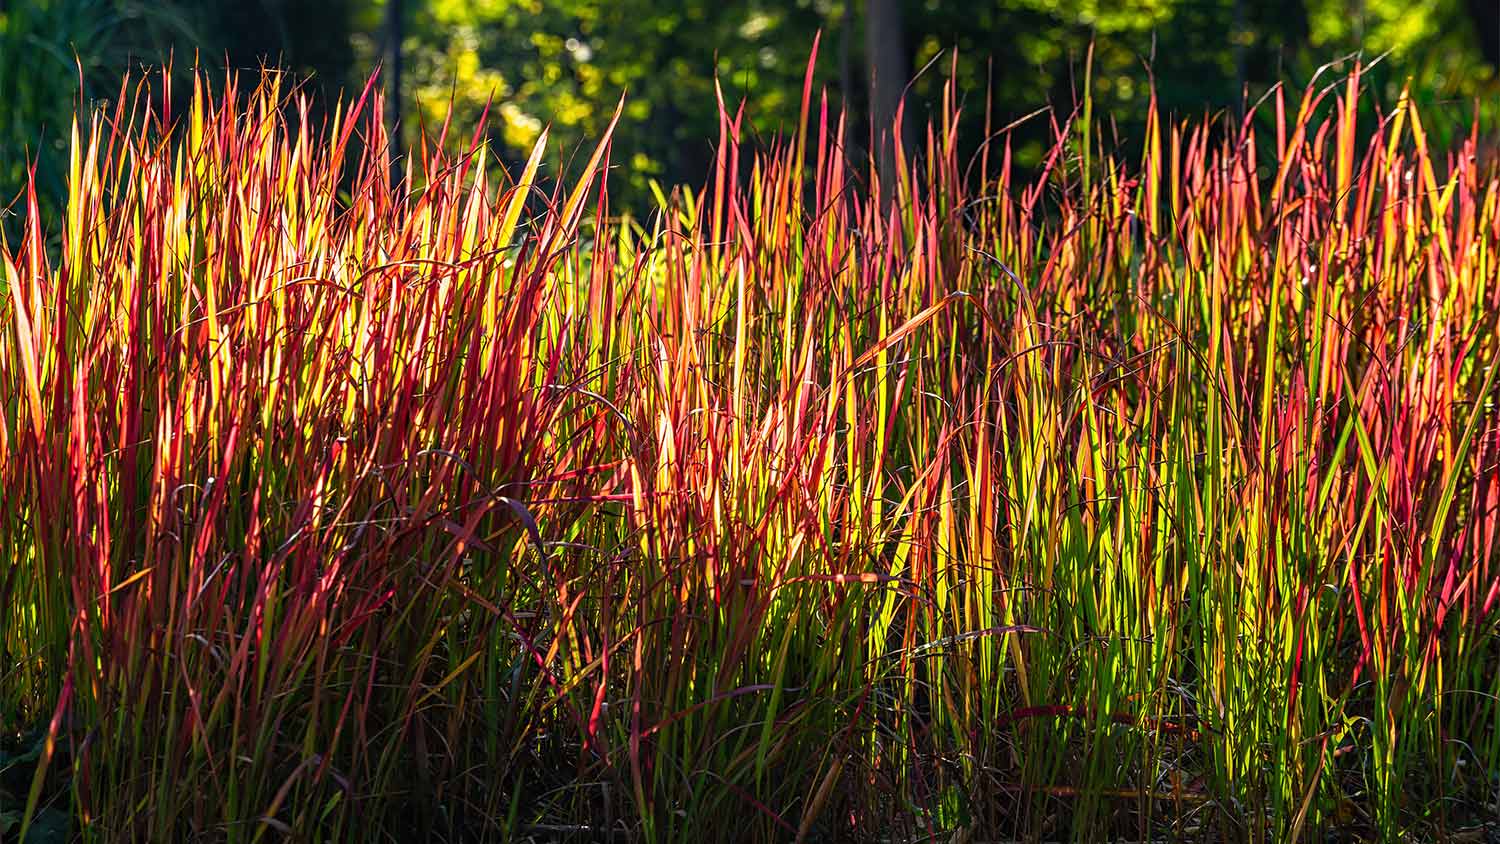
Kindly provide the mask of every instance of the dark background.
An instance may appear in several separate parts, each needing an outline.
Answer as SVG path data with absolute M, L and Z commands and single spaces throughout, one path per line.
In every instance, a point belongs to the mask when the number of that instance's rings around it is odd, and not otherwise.
M 255 70 L 265 63 L 289 69 L 324 103 L 362 82 L 383 62 L 387 89 L 397 94 L 404 140 L 443 119 L 450 99 L 463 138 L 492 94 L 491 142 L 502 162 L 522 161 L 544 124 L 552 126 L 554 164 L 601 133 L 621 92 L 628 91 L 627 112 L 617 133 L 611 186 L 617 206 L 647 203 L 651 185 L 702 184 L 717 131 L 716 77 L 731 101 L 747 98 L 753 136 L 789 129 L 796 120 L 803 71 L 815 34 L 823 33 L 816 79 L 851 116 L 850 142 L 862 155 L 874 124 L 883 126 L 906 80 L 940 53 L 955 47 L 969 145 L 977 144 L 987 99 L 997 125 L 1049 103 L 1070 110 L 1082 82 L 1084 54 L 1094 43 L 1093 96 L 1107 136 L 1136 137 L 1152 84 L 1165 110 L 1184 117 L 1238 109 L 1279 79 L 1300 88 L 1322 64 L 1359 51 L 1366 61 L 1385 56 L 1370 78 L 1377 97 L 1392 103 L 1408 78 L 1440 143 L 1468 130 L 1476 108 L 1491 131 L 1500 101 L 1500 0 L 814 0 L 221 0 L 146 2 L 135 0 L 0 0 L 0 207 L 13 205 L 33 161 L 45 204 L 58 198 L 69 122 L 80 91 L 88 103 L 113 95 L 123 73 L 172 58 L 179 74 L 194 64 Z M 912 84 L 906 104 L 922 119 L 953 70 L 946 54 Z M 1018 130 L 1018 160 L 1023 166 L 1039 157 L 1050 132 L 1044 118 Z

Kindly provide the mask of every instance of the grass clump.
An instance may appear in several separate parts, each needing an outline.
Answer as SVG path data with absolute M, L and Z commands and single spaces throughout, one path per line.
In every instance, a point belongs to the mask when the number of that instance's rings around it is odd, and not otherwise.
M 1362 96 L 1358 67 L 1334 87 L 1274 92 L 1244 118 L 1173 123 L 1151 109 L 1142 154 L 1127 160 L 1099 141 L 1089 113 L 1056 120 L 1056 143 L 1039 173 L 1018 173 L 1003 131 L 962 162 L 951 90 L 917 150 L 897 149 L 890 178 L 864 186 L 841 147 L 842 123 L 808 85 L 799 132 L 762 150 L 740 144 L 740 118 L 723 109 L 716 166 L 702 190 L 668 195 L 645 226 L 609 217 L 607 136 L 567 185 L 544 176 L 545 135 L 524 171 L 496 184 L 479 137 L 457 156 L 441 136 L 394 161 L 372 90 L 318 127 L 275 77 L 252 92 L 131 88 L 74 129 L 60 245 L 49 250 L 34 202 L 21 240 L 4 245 L 0 315 L 0 710 L 28 760 L 0 806 L 20 826 L 64 812 L 86 840 L 503 840 L 574 835 L 645 840 L 983 840 L 994 837 L 1306 840 L 1341 829 L 1388 840 L 1449 836 L 1494 816 L 1500 755 L 1496 621 L 1500 422 L 1494 407 L 1500 295 L 1500 184 L 1474 133 L 1455 151 L 1432 150 L 1408 98 L 1388 110 Z

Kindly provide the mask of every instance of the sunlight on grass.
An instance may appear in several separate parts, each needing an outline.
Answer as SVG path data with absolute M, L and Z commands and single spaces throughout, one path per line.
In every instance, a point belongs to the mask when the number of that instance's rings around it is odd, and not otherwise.
M 609 136 L 575 158 L 567 185 L 545 178 L 546 133 L 520 175 L 432 137 L 393 162 L 374 85 L 320 126 L 273 76 L 254 91 L 126 83 L 107 113 L 80 116 L 72 143 L 66 220 L 44 220 L 33 201 L 22 240 L 4 245 L 0 309 L 0 702 L 8 726 L 42 726 L 47 748 L 6 779 L 4 811 L 66 808 L 87 840 L 489 840 L 612 829 L 643 841 L 1184 837 L 1281 842 L 1344 826 L 1378 838 L 1437 837 L 1492 817 L 1500 734 L 1497 628 L 1500 428 L 1494 406 L 1500 296 L 1500 181 L 1476 133 L 1452 150 L 1431 149 L 1413 103 L 1372 101 L 1356 66 L 1295 93 L 1280 88 L 1244 119 L 1173 122 L 1151 107 L 1140 160 L 1120 160 L 1094 129 L 1100 114 L 1054 115 L 1056 140 L 1038 172 L 1019 172 L 1005 131 L 962 162 L 952 88 L 918 149 L 899 150 L 888 197 L 844 157 L 840 119 L 808 82 L 800 133 L 757 149 L 741 143 L 741 114 L 723 103 L 715 166 L 701 190 L 659 190 L 659 212 L 639 223 L 608 215 Z

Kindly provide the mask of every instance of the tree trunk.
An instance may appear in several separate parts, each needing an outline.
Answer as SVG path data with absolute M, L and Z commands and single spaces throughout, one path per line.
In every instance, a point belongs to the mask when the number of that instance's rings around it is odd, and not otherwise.
M 846 0 L 843 6 L 840 24 L 840 108 L 845 118 L 843 133 L 838 140 L 841 145 L 841 156 L 849 156 L 849 130 L 848 120 L 852 114 L 852 106 L 854 86 L 851 56 L 851 46 L 853 26 L 853 0 Z
M 866 48 L 870 95 L 871 136 L 883 203 L 889 203 L 893 193 L 895 166 L 894 121 L 904 88 L 909 80 L 900 0 L 866 0 Z
M 391 153 L 393 160 L 397 154 L 402 102 L 402 42 L 404 38 L 404 0 L 386 0 L 385 42 L 386 113 L 392 146 Z

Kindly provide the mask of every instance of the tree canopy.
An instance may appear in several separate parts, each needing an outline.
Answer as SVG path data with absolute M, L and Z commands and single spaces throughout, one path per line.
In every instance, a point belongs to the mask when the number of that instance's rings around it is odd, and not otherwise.
M 490 102 L 490 141 L 502 160 L 520 162 L 545 126 L 564 151 L 600 135 L 623 91 L 626 111 L 615 137 L 616 196 L 644 198 L 653 179 L 665 185 L 702 179 L 717 132 L 716 84 L 731 105 L 744 98 L 751 137 L 793 128 L 810 47 L 821 32 L 823 47 L 814 77 L 850 115 L 850 145 L 860 154 L 871 139 L 870 27 L 893 14 L 900 55 L 882 57 L 916 76 L 905 102 L 919 119 L 955 68 L 968 120 L 979 121 L 988 107 L 999 124 L 1049 104 L 1067 108 L 1082 83 L 1083 59 L 1092 44 L 1092 96 L 1123 137 L 1133 137 L 1153 86 L 1163 108 L 1181 115 L 1235 109 L 1276 82 L 1303 83 L 1327 61 L 1352 53 L 1383 60 L 1372 77 L 1392 98 L 1409 77 L 1428 112 L 1451 114 L 1450 131 L 1465 131 L 1476 103 L 1493 112 L 1500 99 L 1500 23 L 1493 0 L 1003 0 L 983 4 L 945 0 L 676 0 L 330 0 L 213 0 L 160 4 L 153 16 L 177 22 L 100 39 L 89 33 L 144 18 L 144 6 L 128 0 L 15 0 L 0 4 L 0 40 L 38 44 L 62 59 L 44 83 L 19 69 L 24 50 L 8 50 L 0 65 L 0 91 L 23 105 L 0 117 L 0 171 L 12 196 L 28 156 L 47 158 L 32 140 L 43 123 L 54 146 L 63 140 L 56 124 L 73 103 L 56 95 L 80 77 L 67 58 L 76 51 L 94 97 L 129 64 L 121 56 L 152 62 L 171 50 L 248 69 L 277 64 L 303 75 L 325 99 L 360 83 L 383 61 L 400 63 L 399 110 L 406 139 L 444 120 L 451 100 L 456 129 L 469 130 Z M 1017 134 L 1020 160 L 1038 156 L 1047 126 Z

